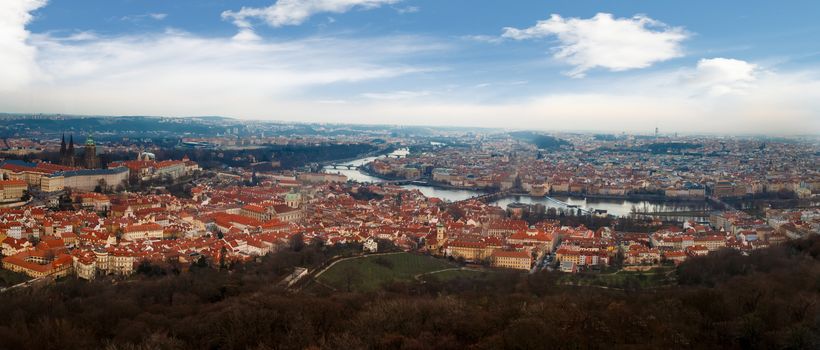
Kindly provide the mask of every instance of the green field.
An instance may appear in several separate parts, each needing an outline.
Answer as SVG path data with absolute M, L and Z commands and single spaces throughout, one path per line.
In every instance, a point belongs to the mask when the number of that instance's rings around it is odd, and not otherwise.
M 422 276 L 422 279 L 427 280 L 447 281 L 457 279 L 482 280 L 487 279 L 498 272 L 488 270 L 458 269 L 460 270 L 450 270 L 429 274 Z
M 412 281 L 416 275 L 433 271 L 456 267 L 456 265 L 448 261 L 427 256 L 404 253 L 370 256 L 341 261 L 326 271 L 318 278 L 319 282 L 341 291 L 353 290 L 362 291 L 373 291 L 392 281 Z

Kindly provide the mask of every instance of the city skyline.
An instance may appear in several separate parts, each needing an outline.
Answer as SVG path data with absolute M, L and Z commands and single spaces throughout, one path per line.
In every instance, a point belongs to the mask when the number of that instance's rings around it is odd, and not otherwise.
M 0 5 L 0 45 L 9 48 L 0 53 L 0 108 L 3 112 L 175 116 L 221 115 L 238 119 L 367 124 L 442 125 L 568 131 L 646 132 L 658 127 L 664 132 L 734 134 L 816 134 L 820 129 L 817 63 L 818 44 L 810 40 L 820 29 L 810 16 L 819 5 L 808 1 L 790 3 L 789 8 L 762 2 L 648 4 L 640 2 L 495 2 L 386 0 L 242 1 L 190 1 L 166 2 L 91 1 L 80 4 L 56 0 L 12 0 Z

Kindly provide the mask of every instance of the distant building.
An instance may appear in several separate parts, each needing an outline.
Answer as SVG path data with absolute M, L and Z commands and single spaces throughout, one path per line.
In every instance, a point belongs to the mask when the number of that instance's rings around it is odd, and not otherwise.
M 0 202 L 9 202 L 20 201 L 28 187 L 26 182 L 22 180 L 0 180 Z
M 299 208 L 301 203 L 301 194 L 297 192 L 294 190 L 290 191 L 285 197 L 285 203 L 288 207 L 293 208 Z
M 97 155 L 96 146 L 94 141 L 90 135 L 89 135 L 86 141 L 85 145 L 84 160 L 84 164 L 85 168 L 90 169 L 96 169 L 101 167 L 99 158 Z
M 68 147 L 66 147 L 65 137 L 63 133 L 60 152 L 60 164 L 64 166 L 73 167 L 75 166 L 75 152 L 73 139 L 73 135 L 71 135 Z
M 514 251 L 494 250 L 491 256 L 491 260 L 492 266 L 504 268 L 528 270 L 532 267 L 532 257 L 529 252 L 521 251 Z
M 168 160 L 156 162 L 154 154 L 144 152 L 140 154 L 137 160 L 111 162 L 108 167 L 125 167 L 129 168 L 132 177 L 144 180 L 167 178 L 175 180 L 181 177 L 192 173 L 200 169 L 197 163 L 190 160 L 187 156 L 180 160 Z
M 339 174 L 317 173 L 302 173 L 297 176 L 297 180 L 304 183 L 326 183 L 324 182 L 341 183 L 348 181 L 347 176 Z
M 363 251 L 368 252 L 374 253 L 378 251 L 378 242 L 374 239 L 371 237 L 364 242 L 363 247 Z
M 72 256 L 64 253 L 56 253 L 46 250 L 37 249 L 35 250 L 27 250 L 2 259 L 2 268 L 20 273 L 23 273 L 31 277 L 36 278 L 52 275 L 59 277 L 66 276 L 72 272 Z
M 127 181 L 129 174 L 129 169 L 125 167 L 118 167 L 107 169 L 88 169 L 64 171 L 55 172 L 43 178 L 43 184 L 41 187 L 44 192 L 51 192 L 47 190 L 60 190 L 64 188 L 70 188 L 85 191 L 92 191 L 103 182 L 107 186 L 117 186 Z

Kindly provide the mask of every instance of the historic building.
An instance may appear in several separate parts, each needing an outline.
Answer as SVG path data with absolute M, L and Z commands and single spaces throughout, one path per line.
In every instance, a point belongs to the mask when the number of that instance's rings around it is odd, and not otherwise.
M 524 251 L 507 251 L 498 249 L 493 251 L 491 258 L 492 266 L 504 268 L 528 270 L 532 267 L 532 257 L 531 253 Z
M 86 141 L 85 145 L 84 160 L 84 164 L 85 168 L 90 169 L 95 169 L 100 168 L 100 161 L 97 155 L 96 146 L 94 141 L 90 135 L 89 135 Z
M 73 167 L 75 166 L 75 151 L 73 139 L 73 135 L 70 136 L 70 140 L 67 148 L 66 143 L 64 134 L 63 133 L 60 152 L 60 164 L 64 166 Z

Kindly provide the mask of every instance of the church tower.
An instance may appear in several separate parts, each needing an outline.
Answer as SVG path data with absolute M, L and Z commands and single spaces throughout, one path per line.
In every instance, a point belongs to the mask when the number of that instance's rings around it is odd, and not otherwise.
M 84 159 L 85 167 L 89 169 L 95 169 L 100 167 L 99 159 L 97 156 L 95 143 L 91 136 L 89 135 L 86 141 L 85 146 Z
M 61 158 L 64 156 L 67 150 L 66 146 L 67 148 L 64 132 L 62 135 L 61 143 L 60 154 Z
M 75 157 L 73 135 L 71 135 L 69 140 L 69 144 L 67 149 L 63 149 L 65 146 L 65 141 L 63 136 L 63 142 L 61 146 L 61 158 L 60 163 L 62 164 L 60 165 L 74 167 Z
M 440 221 L 437 225 L 436 230 L 436 238 L 440 245 L 445 239 L 446 237 L 445 227 Z

